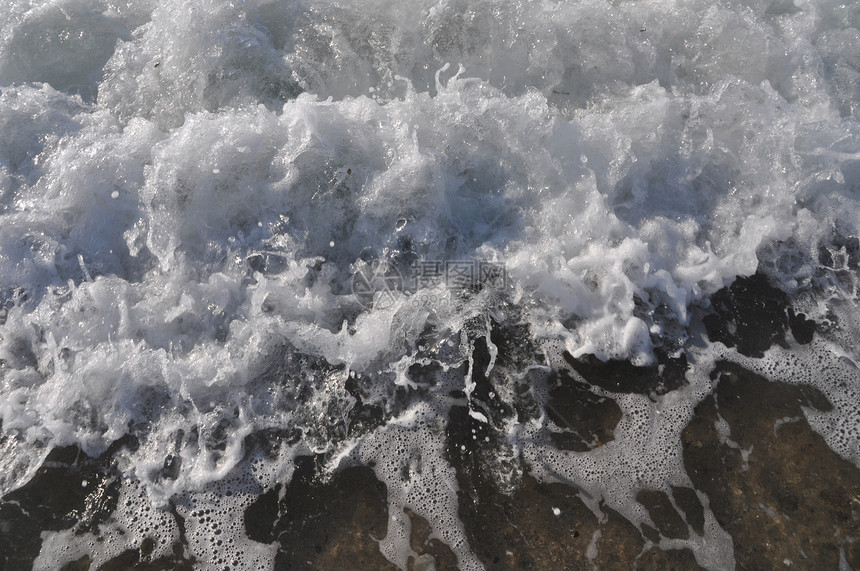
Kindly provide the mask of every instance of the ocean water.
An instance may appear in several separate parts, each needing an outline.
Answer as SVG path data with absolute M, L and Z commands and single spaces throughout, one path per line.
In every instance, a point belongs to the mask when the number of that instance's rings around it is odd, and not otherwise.
M 860 211 L 860 4 L 838 0 L 432 1 L 0 0 L 0 497 L 28 483 L 53 448 L 74 445 L 94 457 L 114 446 L 122 477 L 117 513 L 96 531 L 47 531 L 35 567 L 50 569 L 88 554 L 94 566 L 153 537 L 152 558 L 169 553 L 181 534 L 201 569 L 229 560 L 237 570 L 272 567 L 277 547 L 250 540 L 237 514 L 277 483 L 289 481 L 298 455 L 319 454 L 328 472 L 355 465 L 370 466 L 388 489 L 388 533 L 379 543 L 385 558 L 404 568 L 411 552 L 405 507 L 424 517 L 466 570 L 483 568 L 458 518 L 457 482 L 445 431 L 452 406 L 466 407 L 497 462 L 487 467 L 502 486 L 515 486 L 525 467 L 542 482 L 569 482 L 639 525 L 650 516 L 634 499 L 639 489 L 689 485 L 679 435 L 716 382 L 709 374 L 718 360 L 735 361 L 768 378 L 813 385 L 831 400 L 833 411 L 804 413 L 835 453 L 860 466 L 860 312 L 858 306 Z M 549 435 L 563 429 L 546 413 L 548 376 L 571 361 L 627 363 L 660 371 L 672 359 L 686 363 L 679 385 L 635 391 L 593 389 L 617 402 L 622 414 L 611 442 L 583 451 L 560 450 Z M 784 293 L 792 312 L 819 323 L 810 344 L 789 339 L 753 356 L 702 334 L 717 291 L 756 274 Z M 706 508 L 704 535 L 671 544 L 692 549 L 700 566 L 723 570 L 734 563 L 732 540 Z M 475 388 L 492 377 L 491 399 Z M 515 412 L 526 399 L 539 413 Z

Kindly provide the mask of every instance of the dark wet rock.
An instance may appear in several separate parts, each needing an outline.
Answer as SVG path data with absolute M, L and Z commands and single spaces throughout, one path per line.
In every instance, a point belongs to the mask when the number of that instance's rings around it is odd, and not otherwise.
M 521 377 L 519 373 L 535 363 L 542 363 L 545 357 L 532 339 L 529 326 L 517 321 L 499 321 L 490 317 L 489 324 L 489 344 L 486 335 L 486 323 L 478 319 L 473 328 L 477 330 L 472 343 L 472 380 L 477 384 L 471 396 L 478 409 L 498 424 L 515 415 L 519 422 L 525 422 L 540 417 L 541 411 L 531 391 L 530 379 Z M 494 348 L 494 360 L 490 353 L 490 342 Z M 487 370 L 492 361 L 493 367 L 488 375 Z M 509 395 L 507 399 L 502 399 L 501 394 Z
M 704 569 L 697 562 L 693 553 L 690 549 L 679 549 L 681 550 L 670 549 L 663 551 L 656 547 L 653 547 L 642 555 L 637 562 L 635 568 L 638 571 L 686 571 L 700 569 Z
M 410 557 L 407 566 L 407 571 L 422 571 L 422 569 L 434 569 L 438 571 L 453 571 L 458 569 L 456 556 L 451 548 L 436 538 L 431 538 L 432 530 L 427 520 L 407 508 L 405 512 L 411 520 L 410 548 L 418 555 L 418 559 Z
M 686 518 L 686 521 L 695 532 L 700 536 L 704 536 L 704 509 L 700 500 L 695 490 L 687 487 L 672 486 L 672 495 L 676 505 L 680 508 Z
M 465 400 L 465 406 L 459 405 L 452 406 L 449 413 L 449 423 L 447 427 L 448 443 L 447 447 L 450 458 L 462 466 L 468 465 L 490 475 L 494 485 L 509 492 L 516 486 L 521 474 L 521 467 L 514 446 L 506 437 L 507 423 L 520 415 L 515 409 L 501 398 L 502 393 L 516 393 L 516 382 L 501 365 L 498 351 L 494 365 L 490 370 L 492 359 L 486 336 L 476 336 L 471 342 L 472 349 L 471 376 L 474 385 L 468 400 L 465 392 L 456 391 L 456 398 Z M 482 415 L 488 421 L 479 420 Z
M 540 348 L 533 341 L 529 327 L 521 323 L 500 323 L 494 320 L 491 323 L 491 332 L 490 339 L 496 349 L 494 368 L 490 376 L 491 386 L 502 389 L 508 396 L 506 400 L 508 405 L 504 410 L 508 417 L 511 410 L 516 416 L 516 421 L 522 423 L 537 419 L 543 414 L 533 392 L 533 385 L 539 375 L 520 374 L 536 363 L 545 363 L 545 357 Z
M 468 406 L 452 406 L 449 416 L 447 454 L 455 469 L 459 486 L 459 513 L 471 548 L 488 569 L 593 569 L 635 568 L 645 545 L 641 529 L 601 502 L 599 518 L 583 501 L 584 493 L 576 487 L 559 483 L 540 483 L 530 475 L 505 466 L 505 459 L 519 467 L 519 461 L 509 456 L 503 433 L 494 428 L 515 413 L 521 419 L 523 415 L 516 405 L 513 411 L 496 401 L 500 386 L 507 382 L 505 367 L 518 368 L 526 362 L 506 355 L 517 350 L 507 344 L 498 326 L 494 324 L 490 338 L 498 350 L 494 368 L 489 375 L 483 374 L 490 361 L 489 345 L 479 335 L 473 342 L 473 376 L 476 386 L 472 394 L 472 403 L 490 420 L 487 424 L 470 416 Z M 614 391 L 661 394 L 683 385 L 687 363 L 685 358 L 671 359 L 662 352 L 658 366 L 641 369 L 622 362 L 599 363 L 584 359 L 570 363 L 590 384 L 577 380 L 571 371 L 560 368 L 547 378 L 550 399 L 545 412 L 562 431 L 550 434 L 558 448 L 586 451 L 614 439 L 614 429 L 623 415 L 615 400 L 595 394 L 593 387 L 598 386 Z M 684 561 L 683 556 L 670 555 L 661 560 L 658 550 L 648 561 Z M 653 533 L 651 541 L 659 543 L 660 533 L 643 525 Z M 512 478 L 500 482 L 499 475 L 507 470 Z M 676 518 L 685 531 L 687 526 L 676 512 Z
M 730 286 L 722 289 L 712 296 L 711 301 L 714 313 L 705 316 L 703 320 L 708 337 L 712 342 L 721 342 L 728 347 L 736 347 L 741 354 L 754 357 L 761 357 L 768 348 L 775 344 L 787 347 L 786 334 L 789 330 L 798 343 L 811 343 L 816 325 L 802 314 L 795 314 L 786 293 L 772 286 L 762 273 L 749 277 L 740 277 Z
M 643 523 L 641 526 L 642 535 L 649 541 L 653 543 L 659 543 L 660 539 L 660 532 L 655 528 Z
M 815 322 L 806 318 L 805 314 L 801 313 L 795 313 L 795 309 L 788 307 L 788 322 L 790 331 L 797 342 L 801 344 L 807 344 L 812 342 L 816 328 Z
M 598 526 L 597 519 L 581 500 L 576 489 L 560 484 L 541 484 L 526 474 L 522 480 L 521 486 L 511 495 L 502 494 L 489 482 L 465 488 L 460 497 L 460 516 L 464 522 L 470 545 L 481 561 L 490 569 L 591 569 L 586 553 L 594 532 Z M 554 508 L 558 510 L 559 515 L 555 515 Z
M 172 554 L 155 559 L 150 558 L 156 545 L 156 540 L 151 537 L 145 538 L 137 549 L 128 549 L 97 567 L 97 571 L 192 571 L 200 566 L 195 566 L 196 558 L 186 556 L 187 539 L 185 535 L 184 521 L 178 513 L 174 504 L 171 501 L 169 510 L 175 519 L 181 537 L 172 545 Z M 92 569 L 91 560 L 88 555 L 78 560 L 65 564 L 62 569 L 67 571 Z
M 576 359 L 568 353 L 564 353 L 565 360 L 590 383 L 612 392 L 662 395 L 686 385 L 685 373 L 689 367 L 684 353 L 677 357 L 672 357 L 660 349 L 655 349 L 656 366 L 638 367 L 627 361 L 616 360 L 602 361 L 589 354 Z
M 355 405 L 348 411 L 347 434 L 352 437 L 368 433 L 384 423 L 384 412 L 382 406 L 374 404 L 365 404 L 360 397 L 355 397 Z
M 490 424 L 476 419 L 469 414 L 469 408 L 462 406 L 452 406 L 449 413 L 449 423 L 447 429 L 447 444 L 446 449 L 449 460 L 466 474 L 478 477 L 483 483 L 498 489 L 510 491 L 517 487 L 521 474 L 521 467 L 510 444 L 504 437 L 504 433 Z
M 456 471 L 459 487 L 459 517 L 463 522 L 471 548 L 488 569 L 584 569 L 589 567 L 586 551 L 598 520 L 578 496 L 578 489 L 558 484 L 540 484 L 528 475 L 520 477 L 508 494 L 503 492 L 492 469 L 488 468 L 493 443 L 475 444 L 483 440 L 483 435 L 476 439 L 471 438 L 472 430 L 487 432 L 487 425 L 470 417 L 465 407 L 452 407 L 448 430 L 448 455 Z M 560 510 L 557 517 L 552 508 Z M 551 528 L 554 533 L 545 533 Z
M 839 569 L 841 548 L 849 567 L 860 568 L 856 546 L 860 537 L 860 470 L 833 452 L 807 422 L 802 407 L 828 410 L 830 406 L 825 397 L 814 388 L 769 381 L 734 364 L 720 363 L 712 375 L 719 380 L 716 390 L 698 406 L 694 417 L 682 434 L 685 467 L 695 487 L 706 494 L 717 521 L 732 537 L 737 565 L 741 569 L 760 569 L 784 567 L 787 561 L 800 568 Z M 721 433 L 717 425 L 722 419 L 729 426 L 729 434 Z
M 0 503 L 0 569 L 29 569 L 41 549 L 41 532 L 73 529 L 76 533 L 93 532 L 98 535 L 98 526 L 108 522 L 116 508 L 119 495 L 120 479 L 113 460 L 117 450 L 124 446 L 133 447 L 137 445 L 133 438 L 127 437 L 116 442 L 99 458 L 88 457 L 76 447 L 57 448 L 50 453 L 34 477 L 24 486 L 6 495 Z M 183 546 L 177 542 L 171 556 L 153 560 L 149 559 L 154 547 L 153 539 L 145 539 L 137 550 L 128 550 L 98 567 L 98 571 L 145 571 L 192 570 L 194 561 L 185 559 Z M 62 571 L 91 570 L 92 562 L 89 555 L 62 565 Z
M 448 454 L 456 471 L 459 488 L 459 516 L 463 522 L 470 547 L 489 570 L 513 569 L 560 570 L 593 569 L 595 565 L 600 569 L 634 569 L 645 544 L 641 531 L 616 511 L 601 503 L 599 519 L 583 500 L 583 492 L 575 487 L 559 483 L 540 483 L 526 472 L 507 493 L 500 488 L 491 469 L 487 467 L 487 454 L 468 437 L 473 427 L 487 426 L 469 417 L 465 407 L 453 407 L 450 420 Z M 593 541 L 596 552 L 594 559 L 589 559 L 588 550 Z M 660 536 L 654 529 L 656 541 Z
M 537 418 L 542 412 L 530 397 L 533 387 L 509 374 L 528 360 L 518 339 L 526 334 L 493 325 L 490 340 L 498 351 L 493 369 L 487 373 L 492 347 L 480 334 L 472 339 L 473 380 L 477 383 L 468 404 L 488 417 L 489 424 L 470 417 L 464 391 L 455 396 L 463 400 L 451 409 L 446 446 L 460 486 L 459 509 L 470 547 L 489 569 L 699 569 L 690 549 L 661 550 L 657 545 L 664 538 L 704 535 L 704 510 L 699 493 L 734 540 L 739 570 L 783 567 L 786 559 L 801 568 L 838 568 L 841 549 L 847 564 L 860 569 L 860 487 L 857 468 L 835 455 L 805 421 L 802 405 L 827 411 L 829 404 L 821 393 L 808 387 L 768 382 L 739 368 L 721 363 L 715 374 L 720 380 L 713 394 L 703 401 L 683 435 L 684 463 L 696 489 L 672 486 L 670 494 L 644 489 L 636 498 L 648 510 L 654 525 L 636 526 L 600 501 L 594 514 L 592 499 L 574 485 L 539 483 L 520 462 L 498 425 L 513 419 Z M 387 491 L 368 468 L 349 468 L 326 479 L 319 475 L 320 458 L 299 458 L 294 479 L 262 495 L 242 514 L 249 538 L 265 543 L 279 542 L 276 569 L 394 569 L 379 551 L 378 540 L 387 535 Z M 56 452 L 31 483 L 0 501 L 0 568 L 29 568 L 41 545 L 40 533 L 53 529 L 90 529 L 110 516 L 115 505 L 117 480 L 109 463 L 81 457 L 74 448 Z M 614 391 L 656 395 L 681 386 L 687 362 L 658 355 L 659 366 L 644 369 L 616 362 L 569 361 L 571 366 L 588 381 L 584 383 L 568 368 L 538 380 L 549 383 L 549 403 L 545 412 L 563 431 L 552 437 L 558 447 L 584 451 L 610 440 L 621 413 L 615 402 L 594 394 L 595 385 Z M 415 553 L 407 565 L 413 571 L 457 568 L 451 548 L 435 538 L 426 520 L 407 510 L 412 523 L 410 545 Z M 146 540 L 136 549 L 126 551 L 99 568 L 107 571 L 189 569 L 195 566 L 178 541 L 172 555 L 152 562 L 153 540 Z M 361 404 L 374 401 L 372 380 L 348 380 L 346 390 L 358 403 L 346 429 L 361 434 L 384 422 L 383 409 Z M 246 442 L 274 458 L 283 442 L 296 442 L 303 436 L 294 429 L 256 434 Z M 431 367 L 409 371 L 422 384 L 432 384 L 438 372 Z M 169 479 L 181 467 L 168 457 L 161 476 Z M 87 557 L 67 564 L 64 569 L 91 569 L 91 560 Z M 798 338 L 789 307 L 780 322 Z M 723 418 L 730 431 L 721 434 L 715 424 Z M 83 479 L 96 484 L 94 490 L 82 490 Z
M 22 487 L 5 495 L 0 502 L 0 568 L 11 569 L 24 569 L 29 568 L 41 549 L 41 533 L 45 531 L 59 531 L 74 527 L 79 531 L 89 531 L 105 521 L 116 508 L 119 490 L 119 478 L 111 463 L 112 450 L 100 458 L 91 458 L 82 453 L 76 446 L 53 449 L 31 480 Z
M 600 535 L 596 544 L 598 555 L 595 563 L 599 569 L 632 569 L 644 546 L 644 541 L 638 528 L 616 511 L 604 505 L 600 507 L 606 517 L 606 521 L 600 525 Z
M 822 244 L 819 250 L 819 262 L 822 267 L 837 268 L 843 267 L 852 270 L 856 270 L 860 269 L 860 239 L 855 236 L 843 236 L 838 233 L 831 238 L 831 243 L 827 245 Z
M 88 571 L 91 565 L 91 560 L 89 556 L 84 556 L 77 560 L 68 563 L 64 565 L 60 568 L 60 571 Z
M 387 495 L 385 485 L 378 481 L 370 467 L 351 467 L 337 473 L 327 481 L 321 480 L 314 457 L 301 457 L 296 460 L 296 470 L 279 501 L 279 490 L 263 494 L 245 512 L 246 530 L 252 539 L 265 542 L 275 539 L 279 546 L 275 564 L 277 569 L 397 569 L 380 553 L 378 541 L 386 536 L 388 518 Z
M 408 370 L 408 378 L 419 385 L 433 385 L 437 376 L 443 371 L 442 367 L 439 363 L 434 361 L 426 364 L 416 363 L 410 366 Z
M 677 539 L 689 539 L 689 532 L 686 524 L 671 502 L 671 501 L 664 491 L 643 489 L 638 492 L 636 497 L 637 501 L 647 509 L 651 519 L 657 527 L 661 535 L 668 538 Z
M 492 360 L 487 342 L 486 337 L 478 337 L 473 341 L 472 364 L 472 381 L 476 384 L 471 396 L 473 406 L 492 420 L 498 423 L 513 415 L 513 409 L 501 399 L 500 393 L 494 385 L 503 384 L 508 380 L 502 372 L 501 367 L 495 365 L 488 376 L 487 371 Z
M 275 539 L 275 525 L 279 516 L 279 495 L 282 487 L 279 483 L 272 489 L 258 496 L 255 500 L 245 511 L 243 515 L 246 533 L 250 539 L 262 543 L 272 543 Z
M 533 342 L 530 328 L 527 324 L 518 320 L 516 316 L 511 316 L 502 323 L 492 319 L 491 328 L 491 340 L 496 347 L 497 351 L 496 361 L 499 367 L 510 367 L 521 370 L 534 363 L 543 361 L 544 357 L 539 347 Z
M 560 449 L 581 452 L 587 451 L 614 439 L 614 430 L 622 416 L 622 411 L 614 400 L 594 394 L 588 385 L 575 379 L 565 371 L 561 370 L 552 374 L 548 380 L 550 387 L 550 399 L 545 407 L 548 417 L 563 431 L 551 433 L 552 442 Z
M 200 566 L 194 566 L 194 560 L 185 559 L 182 543 L 178 542 L 174 545 L 172 555 L 150 561 L 149 556 L 152 550 L 152 540 L 144 540 L 138 550 L 128 550 L 98 567 L 97 571 L 192 571 Z M 86 562 L 87 567 L 73 567 L 81 570 L 90 568 L 88 558 Z

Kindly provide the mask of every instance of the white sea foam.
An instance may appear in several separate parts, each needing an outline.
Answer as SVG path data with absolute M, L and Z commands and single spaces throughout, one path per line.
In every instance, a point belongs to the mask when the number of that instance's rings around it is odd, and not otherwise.
M 75 444 L 94 456 L 130 432 L 141 446 L 122 453 L 128 478 L 115 530 L 104 532 L 114 554 L 144 536 L 129 520 L 130 505 L 154 505 L 147 526 L 164 526 L 162 508 L 171 498 L 186 497 L 189 514 L 224 486 L 271 486 L 270 477 L 243 473 L 246 436 L 267 429 L 298 430 L 301 442 L 289 453 L 326 452 L 345 462 L 374 462 L 390 493 L 389 534 L 380 549 L 400 566 L 409 557 L 406 506 L 428 519 L 466 567 L 480 567 L 456 518 L 456 486 L 438 427 L 451 404 L 440 387 L 471 392 L 467 372 L 469 322 L 511 306 L 555 360 L 564 352 L 652 364 L 655 343 L 675 352 L 685 344 L 694 308 L 708 306 L 708 296 L 738 277 L 765 270 L 812 316 L 841 312 L 841 330 L 786 359 L 775 349 L 755 369 L 819 386 L 837 406 L 833 413 L 807 415 L 836 451 L 858 463 L 857 383 L 839 389 L 841 380 L 857 377 L 857 267 L 846 241 L 860 232 L 860 4 L 795 0 L 583 2 L 455 0 L 401 4 L 379 0 L 349 2 L 5 0 L 0 33 L 0 416 L 6 434 L 0 494 L 24 484 L 52 446 Z M 697 349 L 688 387 L 651 401 L 634 395 L 618 396 L 624 414 L 613 444 L 582 454 L 560 453 L 540 440 L 542 425 L 509 427 L 509 437 L 544 478 L 563 477 L 605 498 L 634 522 L 647 521 L 632 501 L 636 485 L 686 485 L 677 437 L 710 387 L 705 369 L 715 355 Z M 417 291 L 377 291 L 375 304 L 352 294 L 353 276 L 370 268 L 380 259 L 404 275 L 414 262 L 491 262 L 506 269 L 507 286 L 466 296 L 435 283 Z M 237 493 L 210 516 L 236 546 L 237 567 L 258 568 L 273 552 L 249 544 L 228 520 L 248 496 Z M 706 540 L 689 542 L 701 564 L 720 569 L 731 563 L 731 544 L 709 512 Z M 383 426 L 366 434 L 344 435 L 344 424 L 357 402 L 351 382 L 360 383 L 364 401 L 385 409 Z M 65 532 L 47 537 L 40 562 L 72 560 L 91 548 Z M 411 365 L 434 363 L 453 376 L 433 387 L 408 377 Z M 217 562 L 204 526 L 188 525 L 199 561 Z M 809 376 L 798 363 L 835 358 L 827 375 Z M 415 395 L 415 386 L 438 398 L 404 404 L 395 395 Z M 411 458 L 423 466 L 404 481 L 400 463 Z M 162 474 L 168 456 L 182 459 L 175 478 Z

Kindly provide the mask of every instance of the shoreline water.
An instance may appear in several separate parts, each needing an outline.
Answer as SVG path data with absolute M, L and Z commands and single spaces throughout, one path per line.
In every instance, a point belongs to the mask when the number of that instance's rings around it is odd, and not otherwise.
M 716 386 L 700 403 L 681 433 L 684 466 L 692 485 L 654 489 L 644 486 L 634 496 L 650 522 L 637 525 L 579 486 L 537 481 L 526 463 L 512 479 L 501 482 L 493 446 L 486 445 L 487 425 L 471 417 L 464 405 L 451 408 L 446 433 L 447 456 L 456 472 L 458 511 L 471 550 L 487 569 L 686 568 L 702 567 L 684 541 L 705 541 L 707 513 L 732 537 L 733 561 L 740 569 L 791 566 L 837 569 L 860 567 L 860 469 L 831 450 L 806 420 L 805 409 L 832 410 L 832 404 L 814 387 L 768 379 L 724 360 L 709 373 Z M 251 540 L 277 546 L 275 569 L 396 568 L 380 551 L 379 542 L 388 533 L 388 489 L 367 465 L 330 471 L 331 457 L 297 456 L 293 476 L 260 493 L 241 514 L 233 514 Z M 74 529 L 74 533 L 95 532 L 114 517 L 122 472 L 117 467 L 113 451 L 134 444 L 126 440 L 98 459 L 88 458 L 75 447 L 54 449 L 32 480 L 0 501 L 2 568 L 29 568 L 39 552 L 41 532 Z M 548 381 L 552 397 L 545 410 L 563 431 L 552 436 L 559 449 L 586 451 L 611 443 L 620 415 L 615 401 L 592 391 L 643 391 L 657 398 L 679 389 L 677 374 L 666 368 L 638 369 L 622 364 L 587 362 L 570 359 L 568 373 L 560 369 Z M 765 279 L 757 278 L 737 283 L 714 297 L 732 301 L 720 304 L 704 319 L 710 336 L 721 337 L 733 330 L 731 342 L 746 353 L 764 353 L 770 343 L 789 346 L 811 341 L 810 328 L 803 328 Z M 408 569 L 457 569 L 457 556 L 425 519 L 408 508 L 403 515 L 410 523 Z M 155 538 L 143 533 L 147 540 L 100 565 L 98 569 L 199 569 L 182 534 L 163 556 L 153 558 Z M 472 395 L 481 402 L 492 403 L 493 380 L 481 376 Z M 515 347 L 496 337 L 498 367 L 504 367 Z M 89 556 L 63 562 L 62 569 L 90 569 Z M 275 444 L 258 434 L 246 441 L 248 448 Z M 475 361 L 486 366 L 490 356 L 478 348 Z M 182 518 L 172 505 L 165 508 L 183 529 Z

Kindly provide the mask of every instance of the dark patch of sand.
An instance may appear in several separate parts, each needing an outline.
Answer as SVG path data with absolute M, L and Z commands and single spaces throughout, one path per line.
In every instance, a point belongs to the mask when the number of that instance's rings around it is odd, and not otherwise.
M 723 363 L 712 374 L 720 380 L 716 390 L 697 407 L 696 415 L 682 435 L 685 467 L 695 486 L 706 494 L 717 521 L 733 538 L 738 568 L 757 569 L 781 567 L 790 563 L 801 568 L 839 569 L 840 549 L 851 568 L 860 568 L 860 473 L 856 467 L 833 452 L 807 422 L 801 407 L 829 410 L 830 404 L 815 388 L 768 381 L 735 365 Z M 722 434 L 716 424 L 721 419 L 727 423 L 730 434 Z

